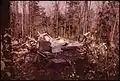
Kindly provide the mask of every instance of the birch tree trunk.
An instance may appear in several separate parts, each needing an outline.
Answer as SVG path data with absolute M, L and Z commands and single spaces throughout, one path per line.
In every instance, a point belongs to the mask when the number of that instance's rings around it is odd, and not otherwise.
M 83 34 L 86 33 L 87 20 L 87 1 L 84 1 L 84 24 L 83 28 L 84 26 L 83 30 Z
M 83 17 L 85 17 L 84 21 L 85 19 L 84 24 L 85 22 L 84 29 L 84 33 L 88 32 L 87 31 L 88 20 L 87 16 L 88 18 L 88 11 L 87 13 L 88 9 L 88 1 L 85 1 L 85 16 Z
M 63 33 L 64 38 L 66 38 L 66 23 L 67 25 L 66 19 L 65 19 L 63 31 L 64 35 Z M 66 12 L 66 2 L 68 1 L 65 1 L 65 14 Z M 66 15 L 67 15 L 67 14 L 66 13 Z
M 23 21 L 23 17 L 24 9 L 23 8 L 22 14 L 22 37 L 23 39 L 24 32 L 24 28 Z M 22 1 L 22 9 L 23 7 L 23 5 L 24 1 Z
M 29 0 L 28 4 L 29 16 L 29 35 L 31 38 L 31 14 L 30 16 L 31 12 L 30 6 L 30 2 Z
M 25 37 L 26 33 L 26 2 L 23 1 L 23 32 L 24 32 L 23 36 Z M 28 30 L 27 29 L 27 31 L 28 31 Z
M 13 16 L 12 14 L 12 21 L 13 19 L 12 24 L 13 22 L 12 29 L 13 29 L 12 32 L 13 37 L 15 37 L 15 23 L 16 25 L 15 21 L 16 17 L 15 14 L 16 8 L 15 3 L 16 2 L 12 1 L 12 5 L 13 11 L 12 9 L 13 14 L 12 12 Z
M 79 14 L 78 26 L 77 35 L 77 39 L 79 42 L 80 39 L 81 30 L 80 32 L 81 29 L 81 19 L 82 19 L 81 15 L 82 17 L 81 12 L 81 4 L 79 4 L 79 11 L 78 16 Z
M 17 31 L 19 30 L 18 27 L 18 1 L 15 1 L 15 31 L 16 29 L 15 34 L 16 36 L 14 37 L 18 37 L 18 35 Z

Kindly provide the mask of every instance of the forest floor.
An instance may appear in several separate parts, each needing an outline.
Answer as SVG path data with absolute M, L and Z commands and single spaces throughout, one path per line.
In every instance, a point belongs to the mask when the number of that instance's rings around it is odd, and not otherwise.
M 47 44 L 49 43 L 45 42 L 44 41 L 43 46 L 35 47 L 38 45 L 33 42 L 32 45 L 28 43 L 24 42 L 19 42 L 15 40 L 14 39 L 14 43 L 12 46 L 12 53 L 11 51 L 12 58 L 12 62 L 11 61 L 6 59 L 6 58 L 2 59 L 1 63 L 2 67 L 2 74 L 1 79 L 23 80 L 114 80 L 118 79 L 118 70 L 117 70 L 119 65 L 118 63 L 119 59 L 117 54 L 110 52 L 106 46 L 102 43 L 98 44 L 100 45 L 94 44 L 96 45 L 90 44 L 90 46 L 87 45 L 89 44 L 83 44 L 83 45 L 78 47 L 74 46 L 61 49 L 64 50 L 56 53 L 52 53 L 48 44 L 48 47 Z M 45 48 L 42 47 L 44 47 L 45 45 Z M 10 65 L 11 62 L 12 64 Z

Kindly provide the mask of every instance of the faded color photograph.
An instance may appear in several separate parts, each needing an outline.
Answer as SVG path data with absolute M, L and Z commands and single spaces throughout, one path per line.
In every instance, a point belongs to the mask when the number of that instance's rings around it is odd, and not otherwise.
M 118 80 L 119 70 L 119 1 L 10 1 L 10 7 L 9 5 L 10 13 L 9 28 L 6 28 L 4 36 L 1 36 L 2 39 L 1 44 L 1 80 Z

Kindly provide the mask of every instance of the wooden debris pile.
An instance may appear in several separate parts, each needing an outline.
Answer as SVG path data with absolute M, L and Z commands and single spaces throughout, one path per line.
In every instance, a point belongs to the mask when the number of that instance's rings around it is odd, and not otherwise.
M 38 41 L 33 38 L 27 37 L 28 38 L 25 43 L 21 44 L 17 41 L 13 41 L 12 45 L 13 49 L 13 52 L 11 52 L 17 56 L 15 58 L 14 56 L 14 61 L 17 62 L 19 62 L 19 67 L 21 64 L 25 64 L 30 63 L 37 67 L 38 68 L 46 69 L 50 69 L 56 72 L 58 72 L 58 74 L 62 71 L 64 71 L 71 67 L 72 69 L 70 70 L 73 71 L 75 67 L 74 68 L 75 61 L 80 59 L 81 61 L 82 59 L 83 64 L 83 66 L 81 64 L 81 67 L 85 67 L 84 66 L 84 61 L 88 60 L 84 58 L 87 56 L 84 54 L 85 52 L 83 54 L 83 51 L 80 52 L 80 47 L 81 49 L 83 44 L 81 44 L 78 42 L 71 43 L 62 38 L 56 38 L 58 39 L 53 38 L 46 33 L 45 34 L 41 34 L 39 33 Z M 70 71 L 68 72 L 66 73 L 70 73 Z M 62 74 L 64 74 L 63 72 Z

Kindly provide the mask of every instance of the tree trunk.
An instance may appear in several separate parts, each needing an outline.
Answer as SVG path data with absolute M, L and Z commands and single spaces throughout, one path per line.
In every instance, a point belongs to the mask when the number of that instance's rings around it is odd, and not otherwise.
M 84 10 L 85 8 L 84 15 L 84 33 L 88 32 L 87 31 L 88 20 L 87 22 L 88 13 L 87 10 L 88 12 L 88 1 L 85 1 L 84 6 L 85 7 Z
M 23 23 L 24 25 L 23 20 L 23 16 L 24 10 L 23 8 L 22 17 L 22 37 L 23 39 L 24 31 L 24 26 Z M 23 7 L 23 1 L 22 3 L 22 9 Z
M 117 15 L 116 13 L 116 17 L 113 29 L 110 34 L 110 41 L 113 42 L 114 38 L 115 28 L 116 30 L 117 24 Z
M 24 29 L 23 33 L 24 32 L 23 36 L 27 35 L 26 34 L 26 2 L 23 1 L 23 31 Z M 27 29 L 27 31 L 28 31 L 28 30 Z
M 15 25 L 16 29 L 15 27 L 16 32 L 15 30 L 16 35 L 15 33 L 16 36 L 14 37 L 18 37 L 18 33 L 17 32 L 19 31 L 18 26 L 18 1 L 15 1 Z

